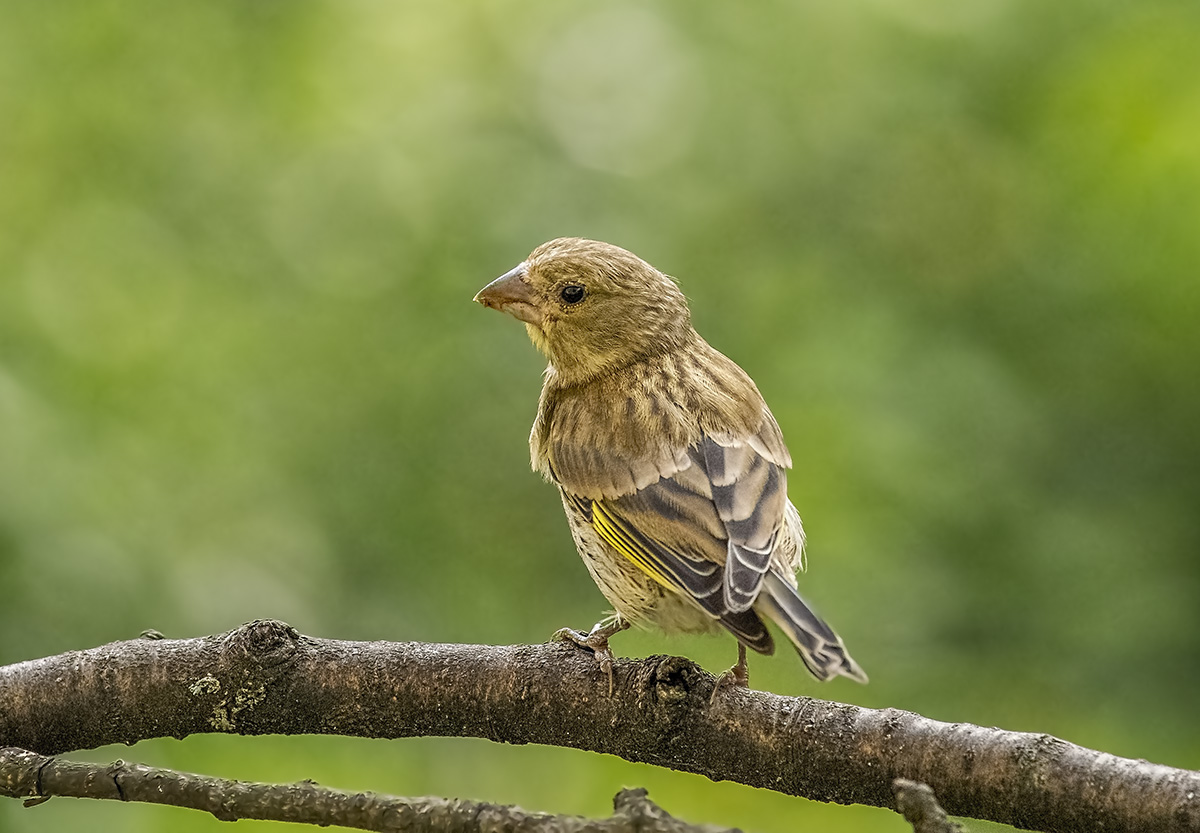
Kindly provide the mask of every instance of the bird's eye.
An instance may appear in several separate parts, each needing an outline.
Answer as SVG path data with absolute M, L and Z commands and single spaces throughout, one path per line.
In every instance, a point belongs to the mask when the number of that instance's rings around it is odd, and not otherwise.
M 575 284 L 568 284 L 561 289 L 560 294 L 561 299 L 567 304 L 576 304 L 582 301 L 586 295 L 585 287 Z

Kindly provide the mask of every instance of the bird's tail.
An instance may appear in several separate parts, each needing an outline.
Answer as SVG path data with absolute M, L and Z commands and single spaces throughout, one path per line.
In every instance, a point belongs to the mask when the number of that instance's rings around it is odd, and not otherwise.
M 776 623 L 791 640 L 810 672 L 819 680 L 827 681 L 840 674 L 861 683 L 868 683 L 867 676 L 846 650 L 840 638 L 822 619 L 813 612 L 792 586 L 770 571 L 765 578 L 755 606 L 758 611 Z

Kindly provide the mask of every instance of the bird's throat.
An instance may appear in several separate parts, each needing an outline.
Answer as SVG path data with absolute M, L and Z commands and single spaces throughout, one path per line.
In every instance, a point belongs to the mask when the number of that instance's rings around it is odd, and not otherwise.
M 549 343 L 545 333 L 538 325 L 526 322 L 525 326 L 529 337 L 534 346 L 544 355 L 548 358 L 552 358 L 550 351 Z

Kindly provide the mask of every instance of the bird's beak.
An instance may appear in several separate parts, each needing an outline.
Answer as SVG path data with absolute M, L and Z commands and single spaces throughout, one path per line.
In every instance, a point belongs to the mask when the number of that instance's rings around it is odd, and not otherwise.
M 527 263 L 522 263 L 513 269 L 491 282 L 476 294 L 473 300 L 487 307 L 505 312 L 526 323 L 541 327 L 543 318 L 541 312 L 536 303 L 536 297 L 525 278 L 527 271 Z

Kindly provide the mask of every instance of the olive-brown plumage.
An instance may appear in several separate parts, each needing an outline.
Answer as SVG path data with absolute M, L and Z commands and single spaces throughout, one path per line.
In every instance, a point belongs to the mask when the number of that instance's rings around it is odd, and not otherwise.
M 481 290 L 475 300 L 524 321 L 532 341 L 550 359 L 530 442 L 533 467 L 559 487 L 572 535 L 588 570 L 618 615 L 586 636 L 569 631 L 566 636 L 595 649 L 602 661 L 611 662 L 606 638 L 629 624 L 652 624 L 670 632 L 730 631 L 740 643 L 734 680 L 745 681 L 744 647 L 769 655 L 775 646 L 763 619 L 774 621 L 794 644 L 810 671 L 822 681 L 840 674 L 863 682 L 867 679 L 834 632 L 797 595 L 795 573 L 803 564 L 804 535 L 799 516 L 786 496 L 786 471 L 792 464 L 777 423 L 748 374 L 695 333 L 684 296 L 671 279 L 625 249 L 596 241 L 565 237 L 538 246 L 525 261 Z

